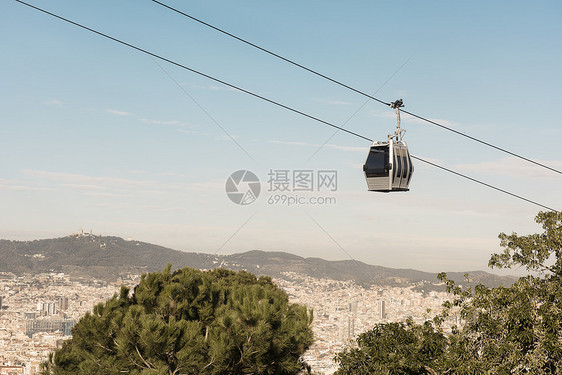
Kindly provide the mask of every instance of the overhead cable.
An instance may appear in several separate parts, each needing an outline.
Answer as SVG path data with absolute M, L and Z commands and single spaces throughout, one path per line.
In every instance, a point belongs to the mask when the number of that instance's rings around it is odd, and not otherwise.
M 420 161 L 461 177 L 477 183 L 487 187 L 509 195 L 527 202 L 538 206 L 546 209 L 552 211 L 556 212 L 557 210 L 521 196 L 510 192 L 479 180 L 460 173 L 445 167 L 441 166 L 437 164 L 412 155 L 410 155 L 412 158 Z
M 20 0 L 13 0 L 17 2 L 61 20 L 116 42 L 138 51 L 189 71 L 209 79 L 240 91 L 273 104 L 321 123 L 338 129 L 368 141 L 373 142 L 373 140 L 369 138 L 308 114 L 301 111 L 275 101 L 211 76 L 151 52 L 116 38 L 93 29 L 53 13 Z M 449 169 L 415 156 L 410 156 L 415 159 L 462 177 L 496 190 L 510 195 L 549 210 L 557 211 L 549 207 L 530 200 L 478 180 L 459 173 Z
M 260 50 L 264 52 L 282 60 L 298 67 L 316 75 L 321 77 L 355 92 L 366 96 L 373 100 L 377 101 L 383 104 L 389 105 L 390 104 L 385 102 L 367 94 L 362 93 L 361 91 L 357 90 L 352 87 L 318 72 L 287 58 L 284 57 L 271 51 L 237 36 L 203 21 L 177 9 L 156 0 L 151 0 L 158 4 L 175 12 L 211 28 L 237 40 Z
M 325 75 L 319 72 L 278 54 L 267 49 L 206 22 L 191 15 L 157 0 L 151 0 L 155 3 L 172 11 L 228 36 L 284 61 L 300 68 L 329 81 L 382 104 L 389 105 L 391 104 L 357 89 L 349 85 Z M 401 111 L 418 119 L 429 123 L 479 143 L 515 157 L 557 173 L 562 174 L 562 171 L 533 160 L 506 149 L 456 130 L 419 115 L 403 110 Z
M 166 62 L 204 77 L 229 87 L 243 92 L 247 94 L 268 102 L 275 105 L 335 128 L 371 142 L 372 140 L 359 134 L 349 130 L 323 120 L 268 98 L 224 81 L 186 66 L 164 57 L 116 38 L 93 29 L 35 6 L 20 0 L 13 0 L 64 21 L 111 40 L 148 55 Z

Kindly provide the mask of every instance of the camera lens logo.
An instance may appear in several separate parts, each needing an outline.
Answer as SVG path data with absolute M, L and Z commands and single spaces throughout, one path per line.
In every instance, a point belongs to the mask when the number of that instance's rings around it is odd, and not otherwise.
M 248 205 L 256 201 L 261 191 L 261 185 L 257 176 L 249 170 L 238 170 L 229 176 L 226 182 L 226 193 L 231 201 L 239 205 Z

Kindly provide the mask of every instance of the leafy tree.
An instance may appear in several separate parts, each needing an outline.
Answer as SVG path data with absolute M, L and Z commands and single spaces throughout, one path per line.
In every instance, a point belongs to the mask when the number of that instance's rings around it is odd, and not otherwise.
M 452 355 L 453 360 L 467 359 L 473 368 L 496 374 L 513 373 L 562 374 L 562 283 L 562 212 L 540 212 L 534 220 L 543 227 L 543 233 L 521 236 L 516 233 L 499 235 L 500 245 L 504 249 L 502 253 L 492 255 L 488 266 L 499 268 L 524 267 L 534 273 L 521 278 L 509 288 L 501 287 L 490 289 L 478 285 L 471 294 L 461 291 L 443 276 L 449 288 L 457 297 L 453 304 L 459 306 L 462 316 L 466 323 L 461 331 L 454 337 Z M 459 357 L 460 352 L 466 357 Z
M 220 269 L 205 272 L 185 267 L 172 273 L 169 266 L 162 272 L 144 274 L 131 296 L 128 288 L 122 287 L 120 294 L 96 306 L 92 313 L 88 313 L 73 327 L 73 334 L 43 367 L 43 374 L 102 374 L 106 375 L 127 373 L 141 375 L 204 374 L 297 374 L 306 366 L 301 357 L 313 341 L 311 328 L 312 312 L 305 307 L 289 303 L 286 293 L 276 287 L 268 277 L 258 277 L 243 271 L 238 273 Z
M 492 255 L 488 266 L 499 268 L 524 267 L 532 273 L 508 287 L 487 288 L 482 285 L 464 288 L 457 285 L 443 273 L 439 275 L 455 298 L 445 303 L 443 314 L 419 326 L 411 322 L 404 324 L 391 323 L 385 326 L 379 325 L 358 338 L 358 348 L 345 350 L 335 358 L 341 364 L 337 374 L 355 373 L 352 369 L 363 371 L 356 373 L 411 374 L 562 374 L 562 212 L 540 212 L 535 219 L 543 228 L 543 233 L 521 236 L 516 233 L 498 235 L 503 252 Z M 440 325 L 452 310 L 459 312 L 463 322 L 462 327 L 455 327 L 449 336 L 442 335 Z
M 347 348 L 336 356 L 336 361 L 341 365 L 335 375 L 354 374 L 360 375 L 381 374 L 435 374 L 434 368 L 439 368 L 447 345 L 447 340 L 443 333 L 435 330 L 432 323 L 428 321 L 419 325 L 410 320 L 405 323 L 396 323 L 378 324 L 371 330 L 360 335 L 357 340 L 358 348 Z

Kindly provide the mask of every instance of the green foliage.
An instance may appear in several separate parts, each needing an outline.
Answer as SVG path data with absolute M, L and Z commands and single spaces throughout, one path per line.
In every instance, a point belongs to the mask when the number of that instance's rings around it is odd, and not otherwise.
M 562 213 L 558 212 L 540 212 L 534 220 L 541 225 L 544 231 L 542 234 L 533 234 L 525 236 L 518 236 L 516 232 L 509 235 L 502 233 L 499 236 L 501 242 L 501 246 L 505 248 L 502 254 L 494 254 L 491 258 L 489 263 L 490 267 L 505 268 L 510 268 L 513 266 L 524 266 L 529 270 L 534 271 L 547 272 L 549 276 L 562 276 Z M 546 264 L 548 260 L 553 260 L 555 264 L 551 265 Z
M 435 330 L 432 323 L 428 321 L 421 325 L 416 324 L 409 320 L 405 323 L 399 323 L 377 324 L 372 330 L 360 335 L 357 340 L 358 348 L 346 349 L 335 357 L 340 366 L 335 375 L 352 374 L 364 375 L 375 374 L 433 374 L 433 368 L 438 368 L 443 357 L 447 343 L 446 337 L 440 332 Z
M 487 288 L 480 285 L 471 290 L 461 290 L 449 281 L 447 286 L 457 297 L 453 304 L 460 308 L 461 316 L 466 322 L 462 330 L 452 337 L 451 354 L 453 363 L 462 361 L 464 366 L 470 365 L 480 371 L 497 374 L 512 373 L 561 374 L 562 370 L 562 283 L 562 212 L 540 212 L 535 219 L 543 227 L 544 233 L 520 236 L 515 233 L 508 235 L 502 232 L 499 236 L 501 245 L 504 249 L 502 253 L 492 255 L 489 266 L 498 268 L 525 267 L 530 271 L 541 272 L 521 278 L 510 287 Z
M 219 269 L 205 272 L 186 268 L 171 273 L 169 265 L 163 272 L 144 274 L 131 297 L 128 288 L 122 287 L 120 294 L 94 308 L 93 312 L 85 315 L 73 329 L 73 337 L 64 343 L 49 362 L 43 365 L 44 374 L 102 374 L 106 375 L 126 373 L 142 375 L 179 374 L 296 374 L 304 368 L 301 356 L 313 342 L 311 327 L 312 312 L 305 307 L 289 303 L 287 295 L 267 277 L 258 278 L 246 272 L 236 272 Z
M 420 325 L 414 323 L 377 325 L 374 329 L 360 336 L 358 340 L 358 348 L 345 350 L 335 358 L 341 364 L 337 374 L 367 374 L 371 373 L 392 374 L 562 374 L 562 212 L 540 212 L 535 219 L 540 224 L 545 232 L 526 236 L 499 234 L 500 244 L 504 249 L 502 253 L 492 255 L 489 265 L 497 268 L 526 267 L 529 271 L 540 272 L 521 278 L 511 286 L 490 288 L 480 285 L 473 287 L 460 287 L 443 273 L 438 275 L 454 298 L 444 304 L 444 312 L 432 320 Z M 438 325 L 453 311 L 459 313 L 464 323 L 447 336 L 443 336 Z

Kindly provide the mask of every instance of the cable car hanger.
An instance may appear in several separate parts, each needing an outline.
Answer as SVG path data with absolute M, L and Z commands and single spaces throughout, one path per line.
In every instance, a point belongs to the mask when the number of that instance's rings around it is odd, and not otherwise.
M 402 141 L 403 133 L 407 132 L 406 131 L 405 129 L 401 129 L 400 108 L 404 107 L 403 100 L 399 99 L 394 102 L 390 103 L 390 107 L 396 109 L 397 119 L 397 127 L 394 134 L 390 135 L 388 135 L 389 142 L 391 138 L 395 138 L 398 141 Z
M 390 103 L 390 107 L 396 109 L 397 119 L 397 126 L 394 133 L 388 135 L 386 142 L 380 142 L 374 141 L 371 146 L 363 168 L 369 191 L 385 192 L 404 191 L 408 191 L 410 182 L 414 169 L 412 161 L 406 143 L 402 138 L 406 130 L 401 128 L 400 123 L 400 108 L 404 106 L 401 98 L 394 102 Z

